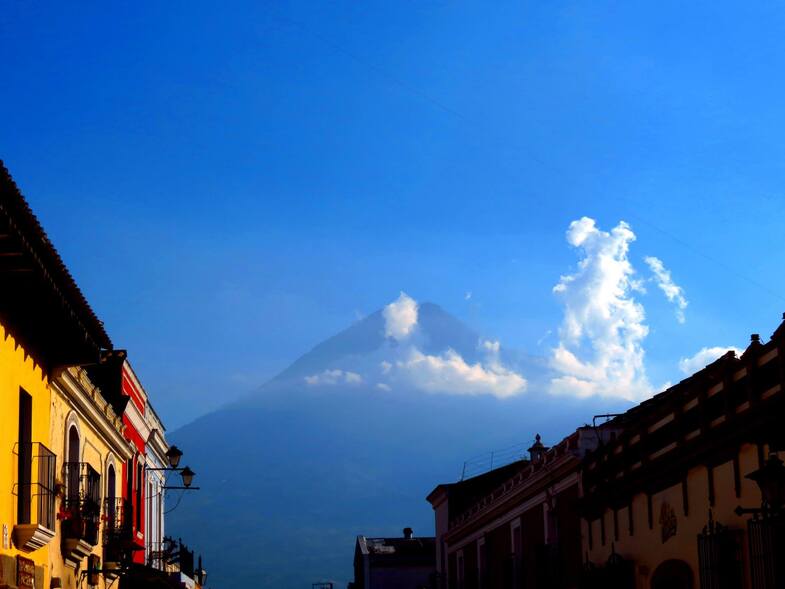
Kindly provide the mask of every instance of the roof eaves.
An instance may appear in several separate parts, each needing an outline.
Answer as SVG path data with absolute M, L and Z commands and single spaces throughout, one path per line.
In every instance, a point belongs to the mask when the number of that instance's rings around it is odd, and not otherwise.
M 19 189 L 2 160 L 0 160 L 0 209 L 5 208 L 20 233 L 20 237 L 24 239 L 54 287 L 68 302 L 78 319 L 100 347 L 104 349 L 112 349 L 112 342 L 102 323 L 94 312 L 56 249 L 48 237 L 43 227 Z

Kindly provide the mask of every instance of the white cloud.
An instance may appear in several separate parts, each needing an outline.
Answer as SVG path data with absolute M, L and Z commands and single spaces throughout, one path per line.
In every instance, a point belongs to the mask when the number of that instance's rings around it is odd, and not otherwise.
M 634 299 L 633 293 L 641 290 L 640 282 L 635 279 L 635 271 L 628 258 L 629 245 L 636 239 L 628 224 L 622 221 L 608 233 L 599 229 L 593 219 L 585 217 L 571 223 L 566 234 L 567 243 L 581 251 L 577 272 L 563 276 L 553 290 L 561 299 L 564 305 L 564 316 L 559 332 L 559 345 L 552 351 L 551 366 L 559 375 L 551 380 L 550 391 L 555 394 L 568 394 L 580 396 L 599 395 L 638 400 L 651 395 L 651 386 L 645 373 L 643 342 L 648 333 L 643 306 Z
M 416 326 L 418 319 L 418 306 L 415 300 L 410 297 L 405 293 L 401 292 L 399 298 L 385 307 L 383 311 L 383 315 L 385 319 L 385 337 L 391 337 L 399 341 L 409 336 Z
M 678 365 L 679 369 L 686 375 L 690 375 L 702 369 L 725 354 L 729 351 L 734 351 L 738 357 L 743 353 L 743 350 L 732 346 L 726 347 L 716 346 L 718 347 L 705 347 L 691 357 L 687 358 L 680 358 Z
M 665 268 L 663 263 L 659 258 L 652 256 L 648 256 L 644 260 L 654 274 L 658 286 L 665 295 L 668 301 L 676 305 L 676 318 L 679 323 L 685 323 L 685 317 L 684 311 L 689 304 L 684 294 L 684 290 L 673 282 L 670 271 Z
M 500 350 L 500 341 L 485 340 L 481 340 L 481 348 L 488 352 L 492 354 L 498 354 Z
M 471 291 L 467 291 L 464 296 L 465 301 L 466 300 L 470 300 L 472 297 L 473 296 Z
M 359 384 L 363 382 L 362 376 L 358 373 L 336 369 L 328 369 L 319 373 L 304 377 L 305 382 L 309 385 L 313 386 L 324 385 L 351 384 Z
M 389 391 L 392 389 L 391 388 L 388 384 L 384 383 L 377 383 L 376 386 L 377 389 L 385 391 Z
M 344 378 L 346 383 L 350 383 L 358 384 L 362 382 L 362 377 L 358 374 L 353 372 L 345 371 L 344 374 Z
M 521 375 L 504 367 L 495 359 L 485 364 L 468 364 L 456 351 L 449 349 L 441 355 L 427 355 L 412 347 L 407 359 L 397 362 L 397 370 L 416 387 L 426 392 L 471 395 L 489 394 L 501 398 L 511 397 L 524 391 L 527 383 Z
M 382 361 L 380 364 L 380 367 L 383 374 L 388 374 L 393 366 L 390 362 L 386 361 Z

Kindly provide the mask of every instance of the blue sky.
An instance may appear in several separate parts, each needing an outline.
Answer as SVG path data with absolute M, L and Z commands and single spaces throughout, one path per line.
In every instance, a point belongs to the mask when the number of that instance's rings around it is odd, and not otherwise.
M 421 2 L 82 3 L 78 4 L 4 2 L 0 14 L 0 53 L 4 56 L 0 153 L 119 346 L 125 348 L 171 427 L 258 385 L 322 339 L 407 292 L 418 301 L 434 301 L 504 345 L 548 357 L 557 343 L 566 307 L 552 291 L 562 275 L 574 273 L 581 254 L 564 240 L 569 223 L 588 215 L 606 232 L 626 220 L 635 234 L 628 258 L 642 279 L 648 277 L 644 256 L 659 257 L 689 300 L 683 325 L 653 283 L 634 297 L 644 308 L 650 333 L 643 343 L 648 378 L 655 385 L 680 378 L 677 362 L 708 346 L 746 345 L 750 332 L 771 333 L 785 308 L 783 235 L 785 170 L 785 4 L 704 2 Z

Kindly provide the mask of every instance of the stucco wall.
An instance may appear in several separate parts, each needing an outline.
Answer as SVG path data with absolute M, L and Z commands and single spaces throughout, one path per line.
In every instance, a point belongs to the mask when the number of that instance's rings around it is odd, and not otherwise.
M 635 562 L 636 588 L 649 589 L 652 575 L 660 564 L 669 559 L 678 559 L 687 563 L 693 571 L 695 586 L 698 586 L 698 558 L 697 537 L 708 521 L 710 508 L 715 521 L 741 532 L 746 548 L 747 517 L 740 517 L 734 513 L 736 506 L 755 507 L 760 505 L 760 494 L 755 483 L 745 478 L 746 474 L 758 468 L 757 446 L 746 444 L 741 447 L 739 458 L 741 481 L 741 496 L 736 498 L 732 460 L 714 467 L 715 505 L 709 505 L 709 477 L 707 468 L 703 466 L 690 469 L 687 476 L 688 504 L 688 516 L 684 512 L 682 484 L 672 486 L 652 496 L 652 512 L 653 526 L 649 528 L 647 499 L 644 493 L 637 494 L 632 501 L 633 535 L 629 532 L 628 508 L 618 509 L 618 538 L 615 534 L 612 511 L 608 510 L 604 513 L 605 543 L 601 541 L 601 521 L 582 522 L 582 538 L 584 551 L 592 562 L 599 564 L 607 561 L 613 547 L 618 555 Z M 676 519 L 676 534 L 663 541 L 661 515 L 665 504 L 671 508 Z M 749 584 L 749 564 L 744 553 L 744 573 Z M 589 546 L 589 525 L 591 525 L 592 547 Z
M 49 554 L 54 544 L 54 540 L 46 546 L 30 553 L 19 552 L 12 544 L 12 531 L 17 518 L 16 486 L 18 474 L 17 446 L 19 433 L 19 399 L 20 387 L 32 397 L 32 440 L 49 446 L 50 404 L 50 393 L 47 377 L 42 370 L 0 323 L 0 415 L 2 419 L 0 430 L 0 502 L 0 550 L 2 574 L 7 575 L 18 554 L 34 561 L 47 588 L 49 581 Z

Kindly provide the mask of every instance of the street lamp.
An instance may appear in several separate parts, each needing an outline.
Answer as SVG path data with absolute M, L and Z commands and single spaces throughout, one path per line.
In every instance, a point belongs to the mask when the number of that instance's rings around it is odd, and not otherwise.
M 195 473 L 186 465 L 180 472 L 183 482 L 184 487 L 189 488 L 192 484 Z
M 150 471 L 179 472 L 182 478 L 183 486 L 169 486 L 164 483 L 163 490 L 199 490 L 199 487 L 191 487 L 195 473 L 187 466 L 179 469 L 179 464 L 183 453 L 178 447 L 173 445 L 169 449 L 165 455 L 170 466 L 161 468 L 149 467 L 145 467 L 145 470 Z
M 765 464 L 759 469 L 747 475 L 746 478 L 754 481 L 759 486 L 764 503 L 772 510 L 778 510 L 785 502 L 785 464 L 778 457 L 775 453 L 771 453 Z
M 183 453 L 178 447 L 173 445 L 169 449 L 166 454 L 169 464 L 171 468 L 176 469 L 179 465 L 180 460 L 183 454 Z

